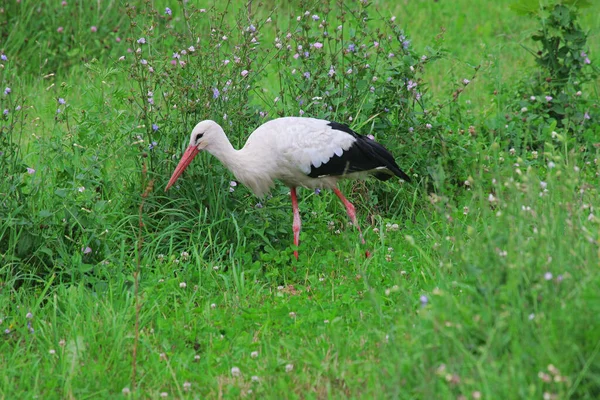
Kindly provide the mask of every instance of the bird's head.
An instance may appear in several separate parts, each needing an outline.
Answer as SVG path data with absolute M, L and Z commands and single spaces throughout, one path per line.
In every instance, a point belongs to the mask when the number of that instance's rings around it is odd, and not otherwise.
M 200 151 L 205 149 L 210 151 L 211 144 L 218 142 L 220 138 L 224 137 L 225 135 L 221 127 L 215 122 L 211 120 L 206 120 L 197 124 L 192 131 L 188 148 L 185 151 L 180 161 L 170 179 L 165 189 L 165 191 L 171 187 Z

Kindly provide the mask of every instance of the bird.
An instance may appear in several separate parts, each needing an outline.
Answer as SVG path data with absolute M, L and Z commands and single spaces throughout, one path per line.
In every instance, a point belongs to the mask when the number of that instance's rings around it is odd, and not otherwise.
M 345 124 L 321 119 L 302 117 L 282 117 L 268 121 L 257 128 L 248 138 L 243 148 L 235 150 L 221 126 L 212 120 L 205 120 L 198 123 L 191 132 L 189 143 L 165 188 L 165 192 L 174 184 L 200 151 L 206 151 L 214 156 L 231 171 L 237 180 L 247 187 L 260 199 L 269 193 L 276 180 L 281 182 L 290 188 L 293 216 L 293 242 L 295 246 L 294 256 L 297 260 L 301 223 L 296 188 L 301 187 L 312 189 L 331 189 L 342 202 L 350 219 L 359 232 L 361 243 L 365 244 L 361 229 L 357 221 L 355 207 L 341 192 L 338 187 L 338 181 L 342 179 L 362 179 L 371 176 L 383 181 L 390 179 L 395 176 L 406 182 L 410 182 L 410 177 L 400 169 L 393 156 L 386 148 L 370 137 L 359 134 Z

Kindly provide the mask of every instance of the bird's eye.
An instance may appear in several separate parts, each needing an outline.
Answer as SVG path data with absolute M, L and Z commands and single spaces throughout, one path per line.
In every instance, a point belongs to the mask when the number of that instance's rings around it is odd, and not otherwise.
M 202 138 L 203 134 L 204 133 L 199 133 L 196 135 L 195 142 L 198 143 L 198 141 Z

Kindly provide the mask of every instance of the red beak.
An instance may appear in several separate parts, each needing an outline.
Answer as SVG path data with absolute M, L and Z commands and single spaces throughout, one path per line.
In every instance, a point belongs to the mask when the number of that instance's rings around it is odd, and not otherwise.
M 173 185 L 188 166 L 194 158 L 199 152 L 197 146 L 193 145 L 187 148 L 182 157 L 174 172 L 171 177 L 164 191 L 166 191 Z

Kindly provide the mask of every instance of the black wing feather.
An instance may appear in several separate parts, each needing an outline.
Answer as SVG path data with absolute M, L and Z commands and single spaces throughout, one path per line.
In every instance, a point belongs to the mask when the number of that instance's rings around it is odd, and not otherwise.
M 350 129 L 347 125 L 331 121 L 328 125 L 333 129 L 345 132 L 353 136 L 356 140 L 349 149 L 345 151 L 339 156 L 334 154 L 328 161 L 317 168 L 312 166 L 308 176 L 315 178 L 323 176 L 341 176 L 349 173 L 373 170 L 377 168 L 384 167 L 392 173 L 405 181 L 410 182 L 410 177 L 401 170 L 395 161 L 393 156 L 387 149 L 377 142 L 359 134 Z M 383 171 L 372 174 L 378 179 L 383 180 L 391 179 L 392 175 Z

